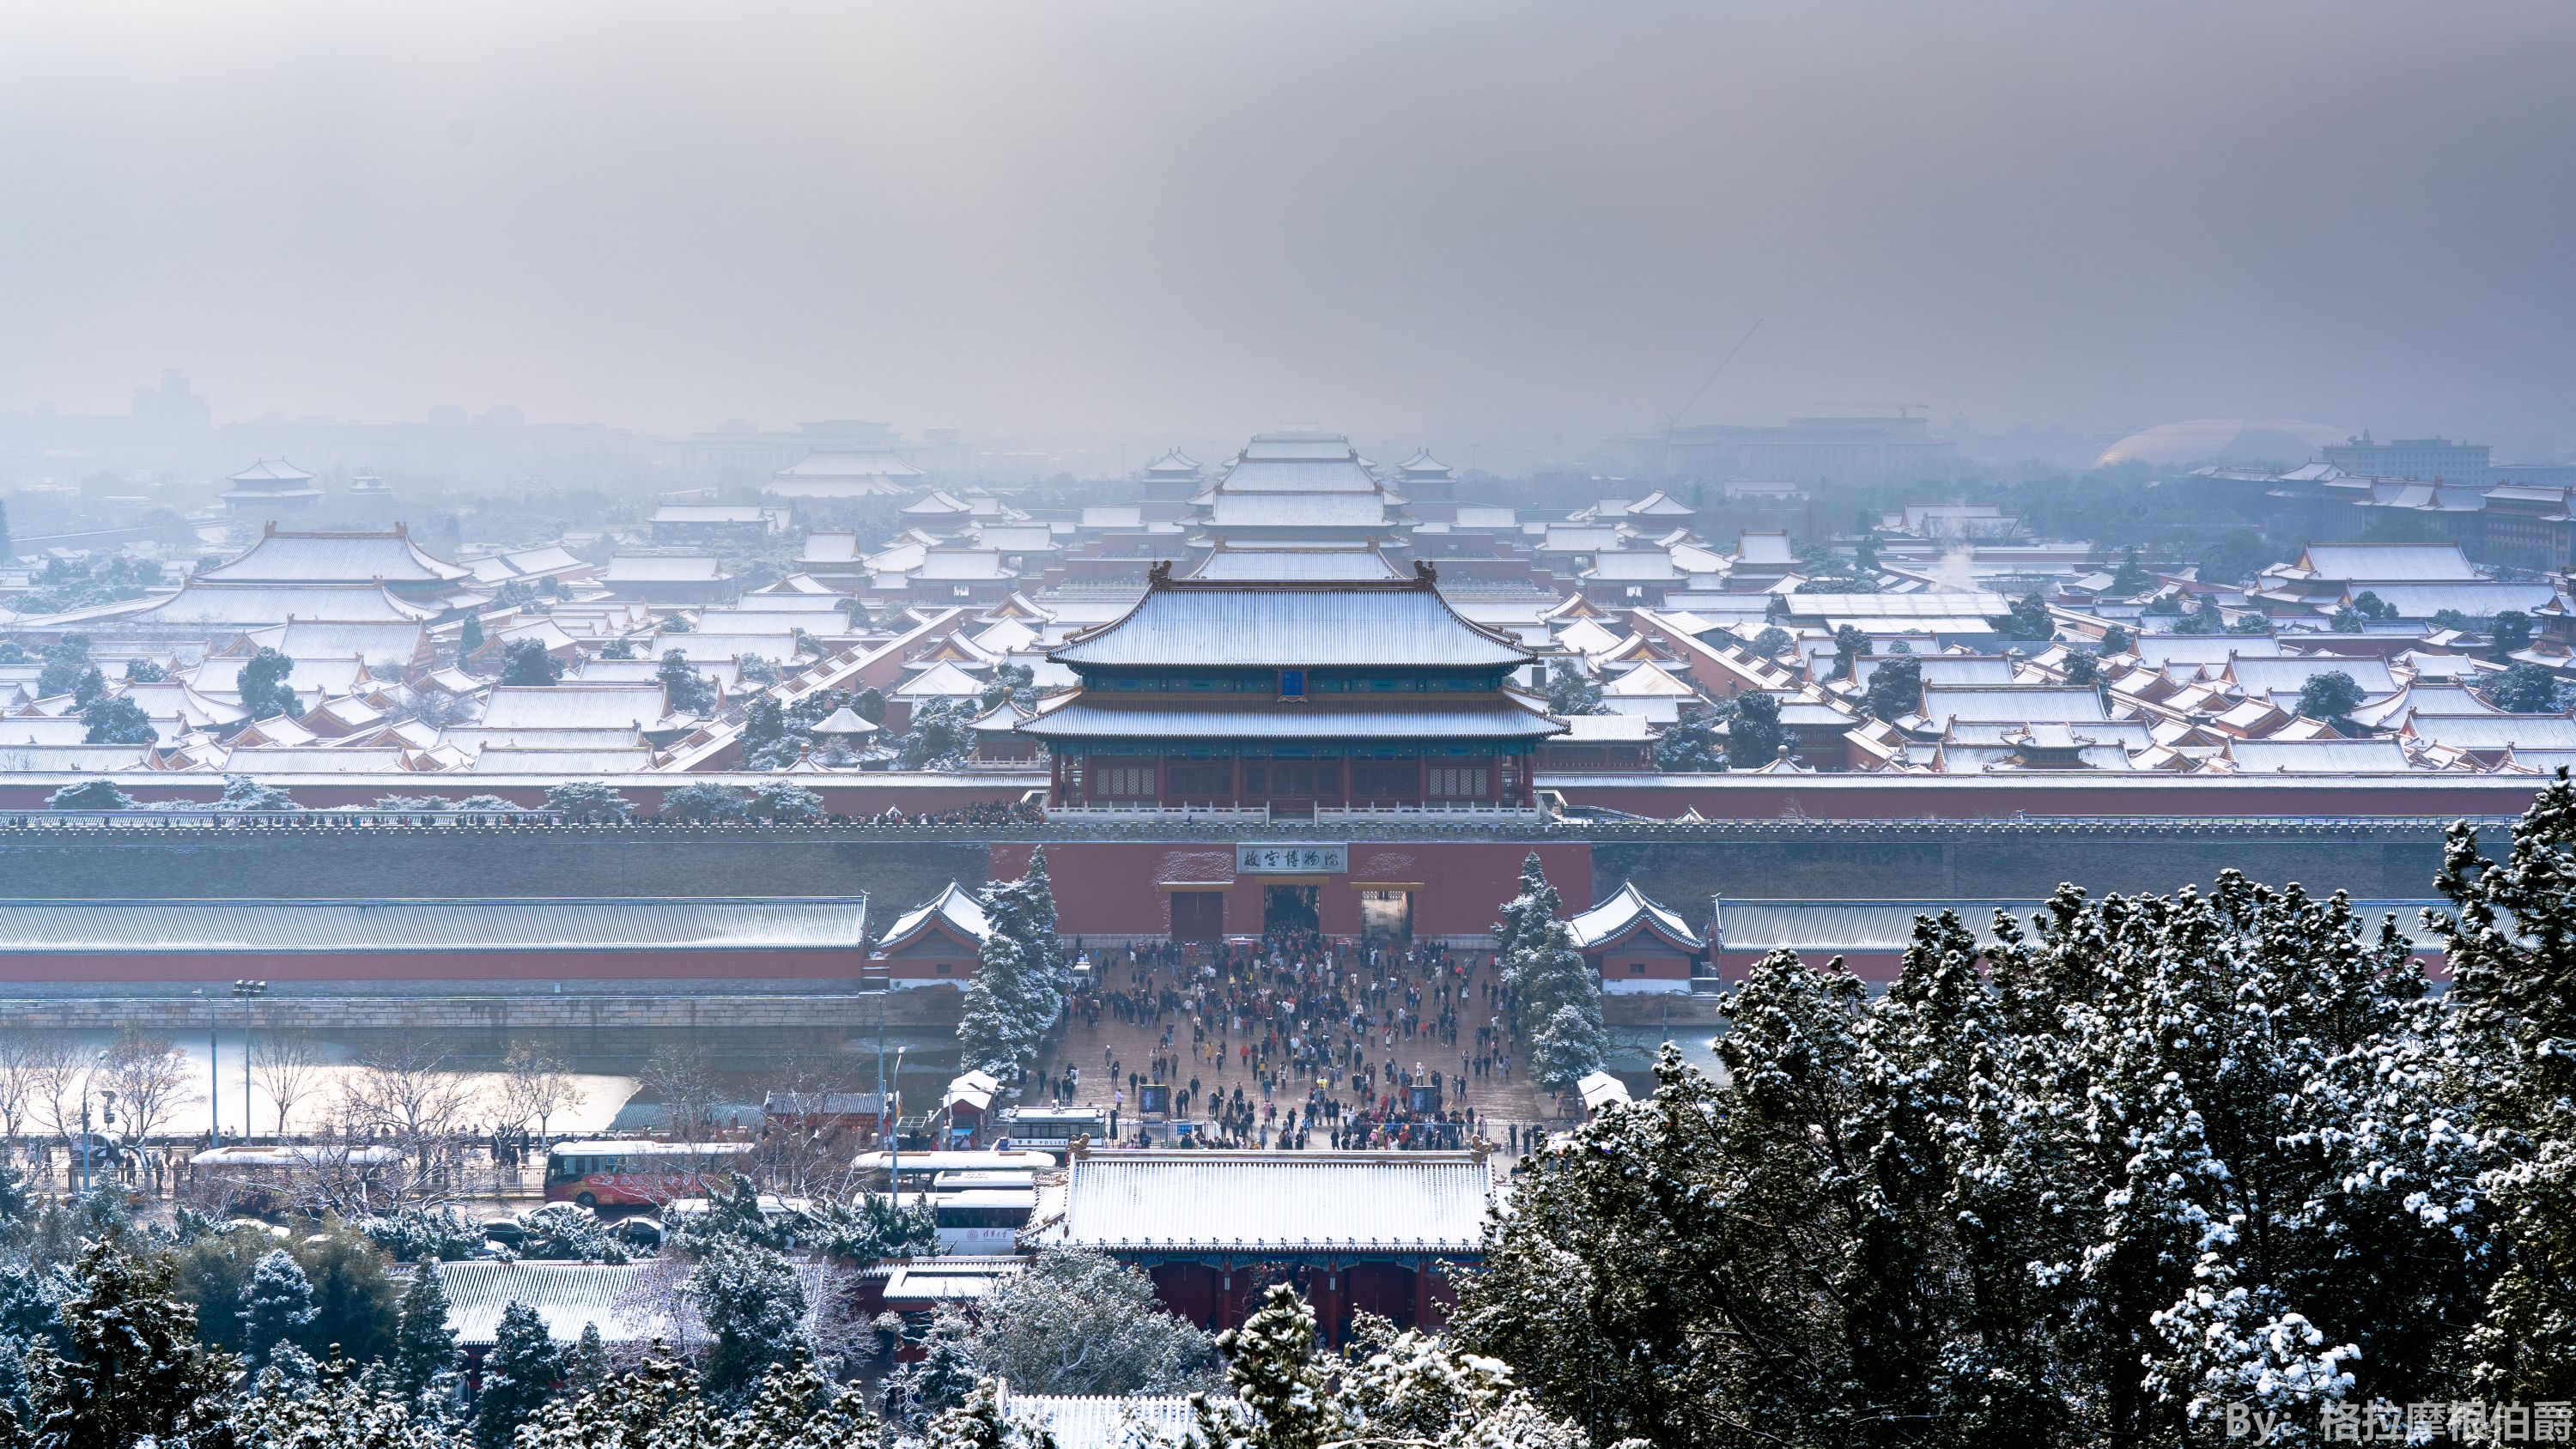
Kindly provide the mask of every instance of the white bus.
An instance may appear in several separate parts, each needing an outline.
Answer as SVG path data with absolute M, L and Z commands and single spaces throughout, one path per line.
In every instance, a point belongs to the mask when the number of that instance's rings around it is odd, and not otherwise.
M 1059 1166 L 1055 1153 L 1027 1150 L 888 1152 L 874 1151 L 857 1155 L 852 1166 L 867 1186 L 883 1188 L 891 1167 L 898 1161 L 906 1193 L 930 1189 L 939 1173 L 948 1172 L 1019 1171 L 1043 1173 Z
M 1017 1251 L 1017 1234 L 1027 1227 L 1036 1210 L 1037 1193 L 1034 1187 L 1015 1188 L 974 1188 L 934 1193 L 932 1199 L 937 1221 L 941 1251 L 951 1255 L 980 1256 L 1008 1255 Z

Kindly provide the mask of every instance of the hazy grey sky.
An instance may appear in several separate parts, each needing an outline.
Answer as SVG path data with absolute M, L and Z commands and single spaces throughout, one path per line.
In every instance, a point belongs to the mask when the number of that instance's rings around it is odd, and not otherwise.
M 2576 432 L 2576 8 L 2563 3 L 1694 4 L 620 4 L 11 6 L 0 12 L 0 406 L 115 411 L 165 364 L 186 367 L 225 419 L 267 411 L 409 418 L 442 401 L 669 429 L 855 414 L 904 426 L 1229 435 L 1288 418 L 1418 436 L 1589 435 L 1659 426 L 1756 316 L 1763 329 L 1691 420 L 1766 419 L 1827 403 L 1926 402 L 1985 424 L 2288 415 L 2354 426 Z

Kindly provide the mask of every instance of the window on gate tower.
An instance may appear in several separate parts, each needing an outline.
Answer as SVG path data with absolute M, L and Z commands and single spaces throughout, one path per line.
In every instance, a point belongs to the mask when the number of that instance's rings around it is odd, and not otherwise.
M 1142 799 L 1154 797 L 1157 789 L 1156 768 L 1153 764 L 1127 764 L 1097 763 L 1092 768 L 1095 798 L 1120 799 Z
M 1486 766 L 1460 766 L 1434 765 L 1427 770 L 1428 795 L 1435 800 L 1484 799 L 1488 793 L 1489 772 Z

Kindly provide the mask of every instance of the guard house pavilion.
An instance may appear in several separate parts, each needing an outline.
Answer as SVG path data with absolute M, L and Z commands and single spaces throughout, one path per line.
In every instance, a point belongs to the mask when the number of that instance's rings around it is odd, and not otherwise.
M 1352 809 L 1520 811 L 1534 808 L 1531 773 L 1537 746 L 1565 728 L 1507 682 L 1535 658 L 1513 638 L 1462 619 L 1439 594 L 1431 565 L 1417 563 L 1413 577 L 1375 581 L 1258 581 L 1178 579 L 1160 562 L 1139 605 L 1118 619 L 1074 635 L 1047 657 L 1075 671 L 1082 684 L 1017 726 L 1051 755 L 1051 809 L 1141 811 L 1212 807 L 1264 809 L 1273 819 Z

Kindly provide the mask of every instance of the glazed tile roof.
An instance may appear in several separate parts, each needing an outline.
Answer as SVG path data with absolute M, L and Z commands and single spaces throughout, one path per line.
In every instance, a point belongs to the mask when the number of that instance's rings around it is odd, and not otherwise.
M 358 951 L 436 955 L 458 951 L 724 951 L 790 949 L 856 950 L 865 939 L 866 898 L 603 899 L 165 900 L 0 900 L 0 955 L 27 952 L 122 954 L 144 952 L 299 954 Z
M 1183 582 L 1159 584 L 1121 618 L 1074 636 L 1049 657 L 1069 665 L 1229 665 L 1253 667 L 1517 666 L 1534 657 L 1517 645 L 1460 618 L 1429 584 L 1414 580 L 1400 583 L 1309 586 Z
M 1301 704 L 1260 701 L 1228 706 L 1195 698 L 1168 703 L 1107 698 L 1095 693 L 1081 695 L 1018 726 L 1020 733 L 1042 739 L 1123 738 L 1190 739 L 1407 739 L 1430 738 L 1497 740 L 1536 739 L 1563 733 L 1562 724 L 1505 696 L 1438 703 L 1418 698 L 1314 697 Z
M 394 583 L 451 581 L 471 577 L 471 569 L 431 557 L 413 544 L 405 532 L 367 533 L 293 533 L 270 531 L 241 556 L 198 571 L 197 579 L 221 583 L 363 583 L 374 579 Z
M 1650 899 L 1629 882 L 1610 898 L 1567 920 L 1566 925 L 1577 949 L 1588 950 L 1617 936 L 1642 918 L 1649 927 L 1694 950 L 1705 943 L 1677 914 Z

